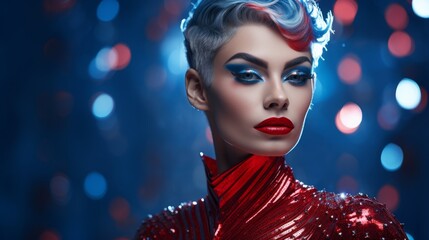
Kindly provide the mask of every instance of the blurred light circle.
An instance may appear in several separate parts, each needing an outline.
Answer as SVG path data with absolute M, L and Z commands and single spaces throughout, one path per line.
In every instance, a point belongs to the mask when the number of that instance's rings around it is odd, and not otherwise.
M 109 212 L 111 216 L 115 221 L 120 222 L 124 222 L 129 217 L 130 211 L 130 207 L 128 201 L 123 198 L 119 197 L 112 201 L 109 207 Z
M 412 8 L 415 14 L 418 16 L 422 18 L 429 18 L 429 0 L 412 0 Z
M 89 197 L 96 200 L 101 198 L 105 195 L 107 188 L 107 184 L 105 179 L 104 176 L 97 172 L 93 172 L 89 174 L 88 174 L 84 182 L 84 189 L 88 197 Z
M 110 71 L 113 64 L 117 59 L 116 53 L 111 51 L 111 48 L 107 47 L 102 49 L 98 52 L 98 53 L 95 59 L 95 63 L 98 70 L 104 72 Z
M 377 197 L 378 201 L 379 201 L 386 204 L 386 207 L 391 211 L 393 211 L 397 209 L 399 202 L 399 194 L 398 190 L 394 187 L 390 185 L 384 185 L 379 191 L 377 195 Z
M 53 177 L 50 183 L 50 187 L 52 195 L 56 201 L 60 204 L 64 204 L 67 203 L 68 199 L 69 191 L 70 187 L 70 183 L 67 177 L 66 177 L 62 175 L 58 175 L 54 177 Z
M 163 66 L 159 65 L 152 65 L 146 69 L 145 77 L 144 79 L 146 86 L 147 86 L 151 89 L 158 89 L 162 88 L 165 84 L 167 79 L 167 72 Z
M 113 61 L 110 61 L 111 68 L 117 70 L 123 69 L 128 66 L 129 63 L 131 59 L 131 52 L 128 46 L 124 44 L 120 43 L 114 46 L 111 51 L 114 56 L 112 60 Z
M 90 63 L 88 67 L 88 72 L 89 74 L 93 79 L 100 80 L 106 77 L 109 72 L 107 71 L 102 71 L 98 68 L 96 63 L 96 59 L 93 59 Z
M 384 104 L 379 110 L 377 115 L 377 119 L 380 126 L 382 128 L 386 130 L 390 130 L 394 129 L 399 121 L 400 117 L 400 112 L 398 109 L 397 105 L 388 103 L 389 104 Z
M 408 23 L 408 16 L 406 10 L 400 5 L 396 3 L 394 3 L 389 5 L 385 12 L 385 17 L 386 21 L 390 27 L 396 30 L 401 30 L 405 29 Z
M 421 92 L 421 99 L 419 104 L 414 110 L 417 112 L 423 112 L 427 106 L 428 100 L 428 94 L 426 90 L 422 87 L 420 88 Z
M 404 57 L 410 55 L 412 52 L 414 47 L 414 43 L 412 39 L 409 35 L 408 33 L 401 31 L 396 31 L 391 34 L 391 35 L 388 40 L 388 48 L 391 54 L 397 57 Z
M 39 239 L 42 240 L 58 240 L 62 239 L 60 237 L 55 231 L 51 230 L 48 230 L 44 231 L 41 235 Z
M 354 133 L 358 128 L 360 125 L 362 121 L 362 112 L 361 108 L 357 105 L 353 103 L 349 103 L 345 105 L 344 105 L 341 110 L 337 113 L 336 120 L 336 125 L 339 130 L 343 133 L 348 134 Z
M 414 238 L 411 234 L 407 233 L 406 233 L 408 240 L 414 240 Z
M 358 185 L 359 185 L 355 178 L 354 178 L 351 176 L 344 176 L 340 178 L 340 179 L 337 183 L 337 191 L 341 192 L 354 193 L 358 192 Z
M 71 8 L 75 5 L 76 1 L 74 0 L 44 0 L 44 7 L 45 11 L 49 12 L 53 12 L 58 13 L 67 10 Z
M 112 112 L 114 108 L 114 103 L 113 98 L 109 95 L 104 93 L 97 96 L 93 103 L 92 108 L 93 115 L 98 118 L 104 118 L 110 115 Z
M 335 18 L 333 18 L 341 23 L 341 24 L 346 25 L 350 25 L 354 20 L 356 16 L 358 9 L 358 4 L 354 1 L 356 0 L 337 0 L 335 4 L 333 9 Z
M 119 11 L 119 3 L 115 0 L 102 0 L 99 4 L 97 8 L 97 17 L 102 21 L 108 22 L 109 21 L 113 20 L 117 15 Z
M 168 69 L 172 74 L 179 75 L 183 74 L 186 71 L 187 67 L 186 56 L 185 52 L 183 48 L 176 48 L 178 49 L 174 50 L 169 54 L 167 62 Z
M 396 89 L 396 94 L 395 94 L 397 102 L 403 108 L 409 110 L 416 108 L 419 104 L 421 100 L 421 91 L 419 85 L 414 81 L 412 79 L 404 78 L 404 79 L 400 81 Z
M 403 152 L 401 148 L 397 145 L 392 143 L 390 143 L 386 145 L 382 151 L 381 156 L 381 163 L 384 168 L 389 171 L 394 171 L 398 170 L 401 166 L 403 162 Z
M 344 82 L 348 84 L 353 84 L 359 81 L 360 78 L 362 73 L 361 66 L 358 59 L 356 57 L 352 56 L 348 56 L 348 57 L 343 58 L 338 66 L 337 72 L 340 79 Z

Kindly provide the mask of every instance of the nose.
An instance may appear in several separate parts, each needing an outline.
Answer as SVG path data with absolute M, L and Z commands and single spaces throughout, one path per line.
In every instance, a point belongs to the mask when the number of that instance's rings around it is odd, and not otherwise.
M 289 99 L 285 89 L 285 85 L 280 81 L 272 81 L 272 84 L 268 87 L 266 97 L 265 95 L 264 104 L 264 108 L 268 110 L 268 109 L 279 110 L 287 110 L 289 103 Z

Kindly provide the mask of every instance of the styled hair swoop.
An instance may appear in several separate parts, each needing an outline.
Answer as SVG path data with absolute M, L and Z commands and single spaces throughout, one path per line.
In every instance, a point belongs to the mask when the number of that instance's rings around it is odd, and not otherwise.
M 285 38 L 290 47 L 298 51 L 302 51 L 309 49 L 313 58 L 313 67 L 316 67 L 325 47 L 329 40 L 332 29 L 333 16 L 329 11 L 325 22 L 323 15 L 315 0 L 198 0 L 193 6 L 187 19 L 182 20 L 181 28 L 185 38 L 184 44 L 185 44 L 187 60 L 190 67 L 196 69 L 201 75 L 206 84 L 210 85 L 212 74 L 212 66 L 214 58 L 218 51 L 227 41 L 231 39 L 238 27 L 248 23 L 260 23 L 277 29 L 281 35 Z

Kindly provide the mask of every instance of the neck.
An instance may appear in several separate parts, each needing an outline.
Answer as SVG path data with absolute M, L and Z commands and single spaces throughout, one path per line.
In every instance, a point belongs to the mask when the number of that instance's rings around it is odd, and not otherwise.
M 217 134 L 213 132 L 212 134 L 213 136 L 213 140 L 216 159 L 218 171 L 218 173 L 221 173 L 229 169 L 235 165 L 246 159 L 248 159 L 252 154 L 245 152 L 242 151 L 238 149 L 221 139 Z

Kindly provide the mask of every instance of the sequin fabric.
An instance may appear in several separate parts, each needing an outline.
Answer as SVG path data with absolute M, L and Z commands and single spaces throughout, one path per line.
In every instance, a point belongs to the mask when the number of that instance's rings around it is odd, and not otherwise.
M 384 205 L 363 195 L 336 194 L 318 190 L 313 187 L 305 185 L 295 179 L 291 168 L 284 163 L 284 157 L 269 157 L 253 156 L 223 173 L 218 174 L 215 160 L 203 155 L 203 161 L 205 166 L 208 184 L 208 195 L 204 198 L 194 202 L 184 203 L 177 207 L 169 207 L 159 214 L 146 219 L 137 231 L 136 239 L 220 239 L 224 240 L 249 239 L 373 239 L 399 240 L 407 239 L 401 225 Z

